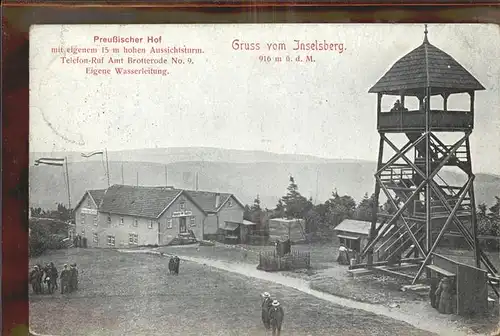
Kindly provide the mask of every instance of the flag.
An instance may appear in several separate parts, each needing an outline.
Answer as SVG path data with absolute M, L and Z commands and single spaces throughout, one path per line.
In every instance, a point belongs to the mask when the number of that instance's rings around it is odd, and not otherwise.
M 63 158 L 42 158 L 35 160 L 35 165 L 37 166 L 41 164 L 57 166 L 63 166 L 65 161 L 65 159 Z
M 87 158 L 88 158 L 95 155 L 102 155 L 105 153 L 102 151 L 94 151 L 87 154 L 85 153 L 81 153 L 82 157 Z

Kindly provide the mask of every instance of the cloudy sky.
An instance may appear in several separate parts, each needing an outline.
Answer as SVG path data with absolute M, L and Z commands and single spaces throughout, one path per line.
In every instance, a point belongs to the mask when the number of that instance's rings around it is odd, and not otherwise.
M 213 25 L 89 26 L 85 25 L 63 26 L 32 26 L 30 41 L 31 93 L 30 150 L 47 152 L 64 150 L 89 151 L 105 148 L 112 150 L 147 148 L 197 146 L 307 154 L 331 158 L 345 158 L 377 160 L 378 136 L 376 129 L 376 95 L 367 92 L 396 60 L 420 45 L 423 39 L 424 25 L 342 25 Z M 499 109 L 500 47 L 499 29 L 493 25 L 428 25 L 429 41 L 452 56 L 477 78 L 487 89 L 477 93 L 475 129 L 471 141 L 475 170 L 500 174 L 500 113 Z M 136 47 L 180 47 L 202 48 L 204 53 L 190 56 L 194 64 L 162 66 L 170 72 L 169 76 L 147 75 L 120 75 L 96 76 L 86 74 L 87 64 L 62 64 L 59 54 L 51 52 L 54 47 L 119 47 L 123 45 L 94 43 L 94 36 L 108 37 L 119 36 L 162 36 L 160 44 L 135 44 Z M 293 51 L 294 39 L 308 42 L 316 40 L 344 44 L 343 52 Z M 259 57 L 289 56 L 293 59 L 313 55 L 315 63 L 280 62 L 262 62 Z M 234 39 L 261 44 L 260 51 L 236 51 L 231 47 Z M 284 42 L 288 50 L 267 51 L 267 42 Z M 465 108 L 463 97 L 450 98 L 449 108 Z M 121 53 L 113 56 L 161 58 L 161 55 L 125 55 Z M 115 64 L 92 65 L 102 69 L 114 69 Z M 384 104 L 389 107 L 393 101 L 385 99 Z M 124 66 L 137 69 L 143 65 Z M 83 59 L 91 55 L 79 54 Z M 173 55 L 163 55 L 170 60 Z

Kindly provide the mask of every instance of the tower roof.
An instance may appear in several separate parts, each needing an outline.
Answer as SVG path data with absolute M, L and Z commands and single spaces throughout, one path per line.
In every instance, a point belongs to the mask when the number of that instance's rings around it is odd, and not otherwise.
M 426 27 L 424 40 L 421 45 L 398 60 L 387 72 L 368 92 L 373 93 L 398 94 L 402 91 L 407 95 L 416 95 L 421 94 L 426 87 L 430 87 L 432 94 L 449 93 L 456 93 L 486 89 L 474 77 L 452 57 L 440 49 L 429 43 L 427 36 L 427 29 Z

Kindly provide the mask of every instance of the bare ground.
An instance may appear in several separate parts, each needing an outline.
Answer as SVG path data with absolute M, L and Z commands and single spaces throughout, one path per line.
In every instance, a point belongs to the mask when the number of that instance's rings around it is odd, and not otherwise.
M 80 272 L 79 290 L 73 294 L 34 295 L 30 296 L 30 324 L 34 331 L 47 334 L 68 335 L 265 335 L 260 318 L 260 293 L 265 290 L 270 292 L 283 302 L 286 314 L 283 335 L 431 335 L 404 323 L 360 310 L 347 308 L 329 303 L 293 289 L 276 284 L 222 271 L 215 268 L 188 262 L 182 262 L 179 276 L 168 275 L 168 258 L 145 254 L 124 254 L 116 251 L 72 249 L 52 253 L 31 261 L 32 263 L 54 261 L 59 270 L 64 263 L 77 262 Z

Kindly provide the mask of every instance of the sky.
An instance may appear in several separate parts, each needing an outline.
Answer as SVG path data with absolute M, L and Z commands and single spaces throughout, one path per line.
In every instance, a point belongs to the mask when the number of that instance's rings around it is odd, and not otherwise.
M 32 26 L 30 40 L 30 148 L 31 152 L 114 150 L 149 148 L 202 146 L 296 154 L 306 154 L 329 158 L 377 160 L 378 134 L 376 128 L 376 95 L 367 92 L 397 60 L 421 44 L 424 36 L 424 25 L 383 24 L 310 24 L 242 25 L 56 25 Z M 499 28 L 493 25 L 428 25 L 428 38 L 431 43 L 452 56 L 487 89 L 476 93 L 475 128 L 471 138 L 472 155 L 475 171 L 500 174 L 500 115 L 499 111 L 500 47 Z M 114 36 L 161 37 L 160 43 L 127 43 L 129 47 L 145 48 L 186 47 L 203 49 L 203 54 L 122 54 L 113 54 L 113 58 L 167 58 L 169 63 L 151 67 L 167 69 L 170 75 L 91 75 L 86 73 L 87 67 L 112 70 L 116 67 L 142 68 L 150 65 L 82 64 L 62 64 L 61 56 L 79 56 L 52 52 L 52 48 L 62 47 L 97 48 L 98 54 L 79 54 L 80 58 L 101 57 L 103 46 L 123 48 L 124 44 L 94 42 L 94 36 L 110 38 Z M 343 51 L 293 51 L 294 39 L 305 42 L 324 41 L 343 44 Z M 260 43 L 259 51 L 234 50 L 232 41 L 237 39 L 242 43 Z M 449 98 L 448 108 L 467 108 L 466 100 L 461 96 Z M 285 43 L 287 50 L 267 51 L 268 42 Z M 286 62 L 286 57 L 305 59 L 309 54 L 316 62 Z M 186 64 L 170 64 L 172 56 L 182 58 Z M 389 108 L 394 98 L 382 101 Z M 282 62 L 274 62 L 276 56 L 282 57 Z

